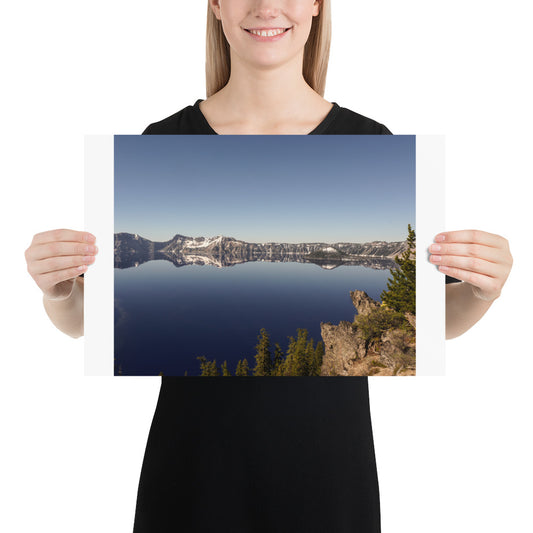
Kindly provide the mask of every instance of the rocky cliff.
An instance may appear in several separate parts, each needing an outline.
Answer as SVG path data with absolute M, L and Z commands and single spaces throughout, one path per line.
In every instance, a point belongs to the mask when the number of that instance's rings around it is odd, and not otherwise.
M 321 372 L 323 376 L 415 375 L 416 354 L 415 333 L 415 320 L 413 315 L 403 317 L 383 307 L 371 298 L 363 291 L 351 291 L 350 295 L 357 311 L 354 322 L 342 321 L 337 325 L 321 322 L 321 333 L 325 348 Z M 368 335 L 368 328 L 363 327 L 363 323 L 367 324 L 373 322 L 388 325 L 382 330 L 376 327 L 378 334 Z M 359 320 L 361 325 L 357 325 L 357 317 L 364 317 L 365 320 Z

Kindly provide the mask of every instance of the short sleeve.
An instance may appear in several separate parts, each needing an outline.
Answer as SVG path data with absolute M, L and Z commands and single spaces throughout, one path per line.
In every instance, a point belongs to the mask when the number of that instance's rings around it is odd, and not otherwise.
M 446 275 L 446 284 L 453 283 L 463 282 L 460 280 Z

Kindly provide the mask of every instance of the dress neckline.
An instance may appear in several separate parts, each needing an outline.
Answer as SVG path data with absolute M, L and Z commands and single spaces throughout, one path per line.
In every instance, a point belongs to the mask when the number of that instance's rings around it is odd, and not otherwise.
M 328 129 L 334 120 L 338 113 L 341 108 L 336 102 L 332 102 L 333 106 L 332 107 L 326 116 L 312 131 L 307 134 L 311 135 L 322 134 Z M 203 127 L 206 131 L 206 133 L 210 134 L 219 135 L 211 126 L 200 109 L 199 105 L 204 99 L 198 99 L 193 106 L 193 110 L 196 112 L 198 120 L 202 123 Z

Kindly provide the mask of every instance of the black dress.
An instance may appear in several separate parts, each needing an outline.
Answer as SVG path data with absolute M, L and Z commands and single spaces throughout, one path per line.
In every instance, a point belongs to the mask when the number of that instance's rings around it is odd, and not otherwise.
M 159 398 L 149 435 L 139 484 L 134 529 L 134 533 L 184 532 L 241 533 L 380 533 L 380 501 L 369 404 L 367 377 L 243 377 L 227 379 L 207 377 L 163 377 Z M 391 134 L 385 126 L 335 104 L 328 115 L 310 134 Z M 198 102 L 147 128 L 143 134 L 216 134 L 200 111 Z

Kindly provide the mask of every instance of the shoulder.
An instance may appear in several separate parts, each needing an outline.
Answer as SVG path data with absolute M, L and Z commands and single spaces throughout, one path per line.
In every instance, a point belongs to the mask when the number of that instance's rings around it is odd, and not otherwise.
M 362 115 L 347 108 L 336 105 L 336 113 L 328 127 L 328 133 L 343 134 L 361 134 L 365 135 L 386 134 L 392 134 L 386 126 L 379 122 Z
M 198 103 L 202 100 L 197 100 L 194 105 L 190 105 L 184 108 L 170 116 L 159 121 L 152 123 L 143 131 L 143 135 L 174 134 L 202 134 L 209 133 L 205 120 L 199 109 Z

